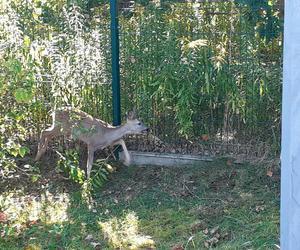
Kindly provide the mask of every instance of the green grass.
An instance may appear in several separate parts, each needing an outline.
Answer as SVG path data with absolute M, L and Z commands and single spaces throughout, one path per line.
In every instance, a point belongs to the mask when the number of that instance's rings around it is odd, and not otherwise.
M 95 192 L 92 199 L 88 201 L 83 201 L 81 188 L 59 178 L 49 179 L 46 185 L 39 182 L 34 184 L 33 189 L 9 190 L 1 195 L 0 208 L 8 218 L 1 225 L 0 249 L 118 249 L 155 249 L 171 249 L 176 246 L 180 249 L 205 249 L 211 247 L 215 249 L 277 249 L 279 233 L 279 185 L 278 170 L 273 169 L 273 177 L 266 176 L 267 168 L 263 166 L 241 165 L 228 164 L 222 160 L 191 167 L 184 166 L 171 168 L 150 167 L 122 167 L 116 173 L 112 174 L 110 181 L 101 189 Z

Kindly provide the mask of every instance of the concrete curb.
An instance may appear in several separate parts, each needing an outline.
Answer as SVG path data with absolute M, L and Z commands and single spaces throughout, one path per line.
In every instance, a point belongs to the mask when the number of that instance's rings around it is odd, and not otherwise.
M 145 152 L 131 151 L 130 152 L 132 159 L 131 165 L 145 165 L 166 166 L 172 166 L 193 165 L 198 164 L 201 162 L 209 162 L 214 161 L 212 157 L 203 156 L 189 155 L 176 154 L 154 153 Z M 124 155 L 121 151 L 119 155 L 121 161 L 122 160 L 124 159 Z

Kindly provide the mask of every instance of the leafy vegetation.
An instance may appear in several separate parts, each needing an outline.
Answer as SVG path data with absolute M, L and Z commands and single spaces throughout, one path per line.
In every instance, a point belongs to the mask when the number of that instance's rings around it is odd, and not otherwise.
M 57 165 L 58 169 L 68 174 L 70 179 L 81 184 L 83 184 L 85 179 L 85 173 L 79 166 L 79 155 L 77 151 L 75 150 L 67 150 L 63 153 L 57 152 L 59 155 L 59 159 Z
M 271 37 L 267 38 L 260 33 L 260 27 L 269 26 L 269 19 L 264 14 L 264 8 L 251 9 L 242 4 L 236 5 L 225 1 L 225 3 L 199 3 L 183 5 L 174 5 L 170 4 L 166 7 L 158 8 L 154 6 L 137 8 L 131 17 L 129 22 L 126 16 L 121 19 L 122 35 L 122 64 L 124 68 L 123 78 L 124 102 L 123 106 L 127 108 L 129 100 L 136 99 L 137 104 L 147 117 L 156 117 L 150 122 L 166 139 L 171 140 L 175 133 L 194 140 L 203 134 L 208 134 L 214 139 L 218 133 L 236 132 L 236 138 L 242 138 L 251 134 L 267 140 L 260 132 L 266 133 L 266 124 L 271 124 L 273 131 L 278 131 L 281 88 L 281 44 L 280 21 L 277 10 L 268 4 L 269 13 L 272 17 L 273 28 L 267 28 Z M 159 127 L 157 119 L 163 121 L 165 127 Z M 244 13 L 249 13 L 258 18 L 254 19 Z M 132 94 L 131 89 L 136 89 L 136 95 Z M 132 35 L 133 29 L 137 31 Z M 175 119 L 176 125 L 172 124 Z
M 58 155 L 57 168 L 57 172 L 61 172 L 67 176 L 67 178 L 83 186 L 87 193 L 94 191 L 92 190 L 97 190 L 104 185 L 104 184 L 108 179 L 109 174 L 115 172 L 116 168 L 110 165 L 107 159 L 97 159 L 95 163 L 93 164 L 94 168 L 92 170 L 92 177 L 86 181 L 85 175 L 85 171 L 80 168 L 80 155 L 77 149 L 67 149 L 65 150 L 60 150 L 63 152 L 55 151 Z
M 122 89 L 122 105 L 123 113 L 134 106 L 140 110 L 140 114 L 147 124 L 151 125 L 155 134 L 167 142 L 184 140 L 190 143 L 201 143 L 201 136 L 207 134 L 210 142 L 231 141 L 242 143 L 251 140 L 263 142 L 270 145 L 276 153 L 279 143 L 279 134 L 281 83 L 282 22 L 275 1 L 260 1 L 256 8 L 248 1 L 201 3 L 181 3 L 166 1 L 137 1 L 131 10 L 120 10 L 121 71 Z M 48 111 L 52 108 L 65 105 L 73 105 L 107 121 L 111 122 L 111 85 L 109 12 L 107 1 L 102 1 L 97 4 L 93 1 L 24 1 L 11 0 L 2 2 L 0 26 L 1 55 L 0 59 L 1 69 L 0 85 L 1 97 L 1 122 L 9 119 L 17 137 L 18 130 L 23 131 L 23 135 L 14 139 L 15 143 L 22 144 L 20 138 L 36 138 L 49 119 Z M 3 145 L 12 137 L 8 134 L 1 140 Z M 2 151 L 6 158 L 11 154 L 6 150 Z

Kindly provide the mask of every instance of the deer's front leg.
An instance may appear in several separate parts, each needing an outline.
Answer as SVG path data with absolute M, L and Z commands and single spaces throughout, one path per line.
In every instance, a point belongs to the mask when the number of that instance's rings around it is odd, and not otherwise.
M 123 149 L 125 158 L 124 163 L 127 166 L 129 166 L 131 162 L 131 157 L 128 151 L 125 143 L 123 139 L 121 139 L 117 141 L 112 145 L 121 145 Z
M 88 146 L 88 151 L 87 166 L 87 179 L 91 178 L 90 177 L 90 175 L 92 168 L 93 160 L 94 156 L 95 148 L 91 146 Z

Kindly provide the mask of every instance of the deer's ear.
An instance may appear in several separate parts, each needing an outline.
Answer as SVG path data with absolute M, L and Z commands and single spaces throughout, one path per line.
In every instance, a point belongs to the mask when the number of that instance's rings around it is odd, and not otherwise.
M 132 113 L 133 115 L 133 119 L 137 119 L 138 115 L 137 114 L 136 107 L 133 107 Z
M 133 111 L 129 111 L 128 113 L 127 111 L 127 119 L 132 120 L 134 119 L 134 115 L 135 116 Z
M 136 112 L 136 107 L 134 106 L 132 110 L 132 112 L 136 118 L 137 110 Z

